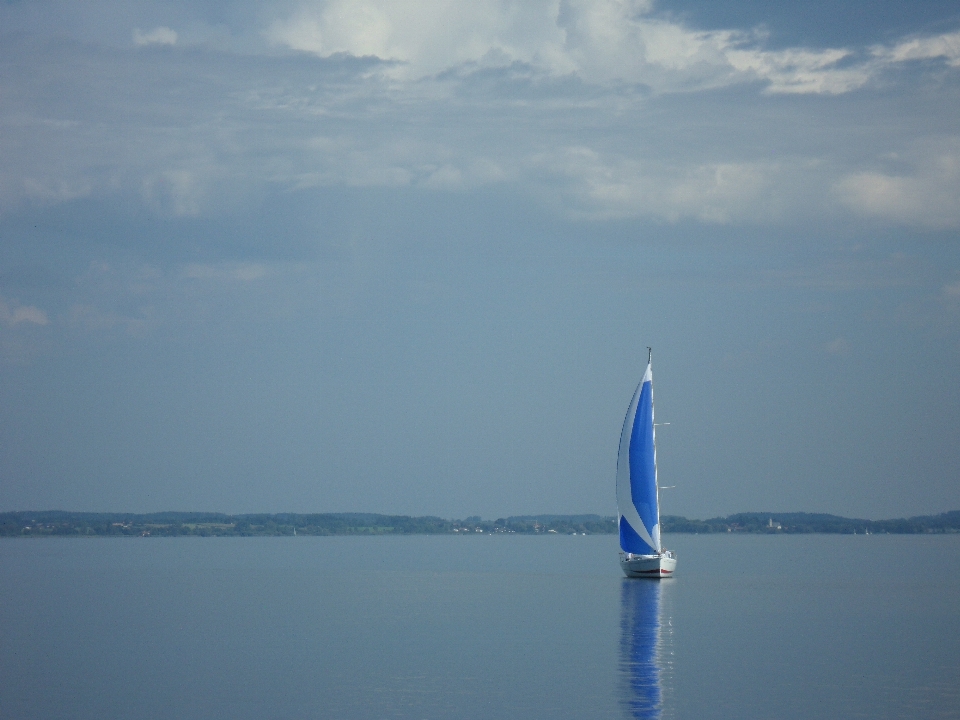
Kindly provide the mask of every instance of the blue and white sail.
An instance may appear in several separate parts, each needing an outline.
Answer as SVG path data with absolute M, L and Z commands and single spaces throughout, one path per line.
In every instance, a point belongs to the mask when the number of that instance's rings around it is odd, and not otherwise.
M 625 419 L 620 442 L 617 471 L 617 497 L 619 516 L 620 545 L 624 552 L 642 555 L 659 554 L 662 549 L 660 537 L 652 378 L 652 364 L 649 360 L 646 371 L 633 397 Z

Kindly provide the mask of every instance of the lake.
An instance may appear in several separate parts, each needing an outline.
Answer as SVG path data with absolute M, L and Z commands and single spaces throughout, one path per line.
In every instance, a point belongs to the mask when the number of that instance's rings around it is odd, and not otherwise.
M 668 581 L 624 580 L 618 567 L 616 536 L 476 536 L 251 538 L 11 539 L 0 543 L 0 718 L 251 718 L 760 718 L 960 718 L 960 536 L 667 535 L 664 542 L 678 553 L 677 577 Z

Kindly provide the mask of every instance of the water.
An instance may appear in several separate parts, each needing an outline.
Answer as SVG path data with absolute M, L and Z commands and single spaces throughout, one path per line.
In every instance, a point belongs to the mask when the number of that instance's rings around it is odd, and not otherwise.
M 666 537 L 679 556 L 678 576 L 667 582 L 622 579 L 614 536 L 196 538 L 7 540 L 0 543 L 0 715 L 4 718 L 367 718 L 814 718 L 960 718 L 960 536 L 679 536 Z

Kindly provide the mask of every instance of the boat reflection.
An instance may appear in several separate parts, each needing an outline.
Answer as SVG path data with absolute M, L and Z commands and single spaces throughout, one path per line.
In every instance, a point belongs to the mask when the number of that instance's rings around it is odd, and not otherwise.
M 621 697 L 630 717 L 645 720 L 662 718 L 665 687 L 669 685 L 672 667 L 671 643 L 672 627 L 669 613 L 664 613 L 664 595 L 669 593 L 668 581 L 644 579 L 634 580 L 624 579 L 621 588 L 621 629 L 620 668 L 622 687 Z

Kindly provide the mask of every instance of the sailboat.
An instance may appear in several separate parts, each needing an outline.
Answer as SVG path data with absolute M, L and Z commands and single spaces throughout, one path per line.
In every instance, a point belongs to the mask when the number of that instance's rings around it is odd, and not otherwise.
M 648 365 L 641 381 L 634 394 L 626 415 L 620 441 L 617 469 L 617 497 L 621 551 L 620 562 L 623 571 L 628 578 L 648 577 L 661 578 L 673 576 L 676 565 L 676 556 L 661 545 L 659 514 L 652 377 L 652 349 L 648 348 Z

